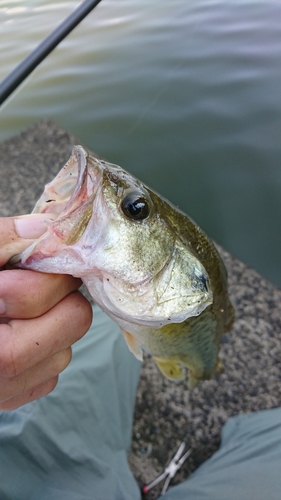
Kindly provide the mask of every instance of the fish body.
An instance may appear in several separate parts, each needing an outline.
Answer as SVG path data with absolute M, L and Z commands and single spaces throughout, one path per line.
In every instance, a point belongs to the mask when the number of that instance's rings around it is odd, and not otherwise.
M 46 233 L 20 254 L 18 267 L 51 273 L 71 274 L 82 279 L 96 303 L 119 324 L 130 350 L 141 360 L 143 350 L 150 353 L 163 374 L 170 379 L 174 380 L 183 378 L 182 366 L 189 368 L 189 386 L 194 386 L 202 379 L 207 379 L 221 371 L 221 364 L 218 356 L 221 336 L 231 328 L 234 316 L 227 289 L 227 276 L 224 264 L 214 244 L 190 218 L 152 190 L 118 166 L 93 158 L 80 146 L 75 146 L 69 160 L 52 182 L 46 185 L 43 193 L 35 206 L 34 213 L 43 213 L 58 213 L 56 220 L 49 220 Z

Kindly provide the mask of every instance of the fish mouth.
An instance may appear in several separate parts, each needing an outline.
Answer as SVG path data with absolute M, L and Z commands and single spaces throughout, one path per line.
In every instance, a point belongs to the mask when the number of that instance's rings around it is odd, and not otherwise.
M 32 213 L 46 214 L 46 223 L 47 229 L 45 233 L 22 252 L 11 259 L 10 263 L 18 267 L 45 271 L 43 261 L 55 254 L 59 249 L 68 248 L 68 253 L 73 254 L 73 258 L 80 260 L 79 255 L 72 246 L 80 239 L 85 231 L 92 216 L 93 204 L 99 188 L 104 168 L 102 162 L 90 156 L 82 146 L 74 146 L 72 153 L 68 161 L 54 179 L 46 185 L 44 191 L 35 206 Z M 49 272 L 59 272 L 56 269 Z M 52 218 L 48 218 L 49 213 Z
M 101 162 L 89 156 L 82 146 L 74 146 L 70 158 L 54 179 L 46 185 L 43 193 L 37 202 L 32 213 L 57 213 L 58 216 L 64 212 L 64 214 L 72 212 L 85 201 L 93 197 L 94 188 L 97 187 L 101 174 L 103 168 Z

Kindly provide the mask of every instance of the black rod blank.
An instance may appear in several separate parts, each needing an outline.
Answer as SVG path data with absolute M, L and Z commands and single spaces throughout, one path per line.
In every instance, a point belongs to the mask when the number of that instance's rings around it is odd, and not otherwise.
M 0 106 L 17 88 L 29 75 L 49 54 L 95 7 L 99 4 L 101 0 L 85 0 L 82 4 L 77 7 L 56 29 L 49 35 L 0 83 Z

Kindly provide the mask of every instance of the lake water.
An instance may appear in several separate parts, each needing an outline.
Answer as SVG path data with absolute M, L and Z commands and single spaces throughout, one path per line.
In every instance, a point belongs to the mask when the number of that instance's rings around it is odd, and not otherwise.
M 229 251 L 270 279 L 281 286 L 281 238 L 280 233 L 281 193 L 281 0 L 103 0 L 72 34 L 48 57 L 0 111 L 0 141 L 43 118 L 50 118 L 75 134 L 82 142 L 110 161 L 121 165 L 177 204 L 202 226 L 208 234 Z M 5 76 L 78 5 L 78 1 L 24 0 L 0 0 L 0 79 Z

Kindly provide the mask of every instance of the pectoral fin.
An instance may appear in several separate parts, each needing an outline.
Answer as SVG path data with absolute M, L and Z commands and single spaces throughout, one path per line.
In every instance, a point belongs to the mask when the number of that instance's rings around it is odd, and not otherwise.
M 165 377 L 171 380 L 180 380 L 184 378 L 184 374 L 178 363 L 175 361 L 167 359 L 163 359 L 154 357 L 155 358 L 153 358 L 159 369 L 163 374 Z
M 125 332 L 127 331 L 121 329 L 128 347 L 131 352 L 135 355 L 135 357 L 141 361 L 143 360 L 143 353 L 141 348 L 138 344 L 134 336 L 128 332 Z

